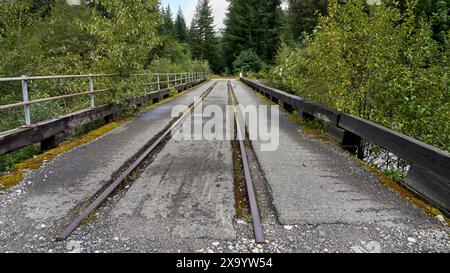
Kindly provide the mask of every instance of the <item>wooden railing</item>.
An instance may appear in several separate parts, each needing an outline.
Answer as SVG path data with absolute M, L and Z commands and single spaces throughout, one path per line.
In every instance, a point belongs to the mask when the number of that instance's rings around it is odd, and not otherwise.
M 275 89 L 254 81 L 244 78 L 240 78 L 243 82 L 255 90 L 263 94 L 289 111 L 295 110 L 305 118 L 317 118 L 329 124 L 329 134 L 347 148 L 359 146 L 362 139 L 379 146 L 387 150 L 401 158 L 410 162 L 411 166 L 408 172 L 405 182 L 406 187 L 438 208 L 446 215 L 450 215 L 450 155 L 448 152 L 432 146 L 370 121 L 331 109 L 327 107 L 306 101 L 300 97 Z

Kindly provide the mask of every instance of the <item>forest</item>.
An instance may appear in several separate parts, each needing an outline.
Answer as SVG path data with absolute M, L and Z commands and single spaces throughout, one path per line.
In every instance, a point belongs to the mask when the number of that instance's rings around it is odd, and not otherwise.
M 199 0 L 192 21 L 187 22 L 181 9 L 176 11 L 171 6 L 164 6 L 157 0 L 85 0 L 79 5 L 68 5 L 66 0 L 0 0 L 0 76 L 111 73 L 127 75 L 131 73 L 205 71 L 218 75 L 236 75 L 241 72 L 250 77 L 261 79 L 269 85 L 298 95 L 310 101 L 326 105 L 334 109 L 363 117 L 450 152 L 450 31 L 450 0 L 230 0 L 222 30 L 215 27 L 211 0 Z M 143 92 L 137 87 L 140 80 L 127 78 L 115 84 L 117 91 L 105 99 L 120 103 L 121 98 Z M 49 103 L 35 108 L 35 116 L 50 117 L 80 108 L 81 103 L 73 101 L 62 106 Z M 51 85 L 34 86 L 34 96 L 45 97 L 75 87 L 82 88 L 84 83 L 63 84 L 55 83 Z M 19 86 L 0 84 L 0 105 L 20 100 Z M 0 130 L 11 129 L 23 123 L 21 109 L 1 115 Z

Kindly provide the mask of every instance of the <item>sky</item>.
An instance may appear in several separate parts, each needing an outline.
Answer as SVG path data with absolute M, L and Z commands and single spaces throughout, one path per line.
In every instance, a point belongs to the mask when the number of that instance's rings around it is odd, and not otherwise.
M 166 6 L 170 5 L 172 11 L 175 17 L 179 7 L 182 9 L 188 25 L 189 26 L 193 17 L 197 3 L 197 0 L 162 0 L 162 4 Z M 226 10 L 228 6 L 228 2 L 225 0 L 211 0 L 210 3 L 213 9 L 213 13 L 215 20 L 216 29 L 218 30 L 224 27 L 223 21 L 225 17 Z

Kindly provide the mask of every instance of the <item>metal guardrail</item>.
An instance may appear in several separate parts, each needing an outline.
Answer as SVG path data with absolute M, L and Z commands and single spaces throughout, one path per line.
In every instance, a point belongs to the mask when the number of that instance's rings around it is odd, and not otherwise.
M 272 100 L 278 103 L 289 111 L 296 110 L 307 118 L 317 118 L 327 122 L 330 126 L 330 130 L 329 134 L 344 146 L 357 146 L 364 139 L 387 150 L 401 158 L 410 162 L 411 166 L 406 178 L 405 187 L 440 209 L 446 216 L 450 215 L 450 154 L 446 151 L 440 149 L 402 134 L 370 121 L 331 109 L 325 106 L 308 102 L 298 96 L 293 95 L 241 77 L 241 81 Z
M 89 96 L 90 108 L 95 108 L 95 93 L 101 93 L 110 91 L 112 89 L 105 89 L 95 90 L 94 85 L 94 78 L 101 78 L 124 77 L 134 76 L 156 77 L 156 81 L 154 82 L 144 84 L 144 86 L 153 86 L 157 87 L 157 91 L 161 90 L 162 85 L 166 85 L 169 89 L 172 83 L 176 87 L 184 84 L 206 78 L 206 73 L 202 72 L 185 72 L 183 73 L 160 73 L 138 74 L 123 75 L 117 74 L 99 74 L 77 75 L 44 76 L 24 76 L 18 77 L 0 78 L 0 83 L 5 82 L 15 82 L 20 81 L 22 90 L 22 102 L 12 103 L 13 104 L 0 105 L 0 110 L 4 110 L 24 106 L 25 125 L 30 127 L 31 123 L 30 105 L 56 100 L 80 96 Z M 29 87 L 28 83 L 31 81 L 38 81 L 57 80 L 60 79 L 85 79 L 89 81 L 89 91 L 85 92 L 75 93 L 33 100 L 29 100 Z
M 30 126 L 24 126 L 4 132 L 0 132 L 0 155 L 6 154 L 39 142 L 41 143 L 41 150 L 47 150 L 53 148 L 66 139 L 70 131 L 83 125 L 94 121 L 103 119 L 107 122 L 112 122 L 118 116 L 122 115 L 121 110 L 111 103 L 82 110 L 65 115 L 58 118 L 38 122 Z M 126 99 L 125 103 L 142 107 L 149 104 L 158 102 L 170 96 L 170 92 L 169 88 L 165 88 L 158 91 L 149 92 L 144 95 L 132 98 Z M 200 79 L 177 85 L 175 91 L 181 92 L 197 85 L 205 81 L 205 77 Z

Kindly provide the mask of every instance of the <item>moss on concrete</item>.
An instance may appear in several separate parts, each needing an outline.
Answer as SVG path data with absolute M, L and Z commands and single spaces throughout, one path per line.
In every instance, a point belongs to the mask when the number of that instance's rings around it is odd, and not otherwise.
M 62 154 L 78 146 L 89 143 L 111 131 L 124 123 L 128 122 L 132 118 L 126 118 L 119 121 L 110 123 L 90 132 L 85 135 L 73 140 L 65 142 L 56 148 L 14 165 L 10 171 L 0 177 L 0 190 L 4 190 L 13 187 L 22 181 L 24 176 L 28 171 L 38 169 L 42 166 L 43 163 L 49 161 Z M 192 90 L 195 87 L 193 87 L 177 94 L 173 87 L 170 92 L 171 93 L 170 97 L 163 100 L 155 104 L 153 104 L 141 110 L 140 113 L 146 112 L 155 108 L 158 106 L 163 104 Z M 206 84 L 205 82 L 200 85 Z
M 12 169 L 6 174 L 0 177 L 0 189 L 7 189 L 16 185 L 22 181 L 24 176 L 28 171 L 37 169 L 41 167 L 43 163 L 49 161 L 53 159 L 57 156 L 62 154 L 76 147 L 81 145 L 86 144 L 102 136 L 116 128 L 131 119 L 122 119 L 122 120 L 115 122 L 110 123 L 90 132 L 85 135 L 74 140 L 65 142 L 56 148 L 43 153 L 25 161 L 14 165 Z
M 389 188 L 393 190 L 398 194 L 409 202 L 424 210 L 428 214 L 433 217 L 439 215 L 443 216 L 447 223 L 450 224 L 450 219 L 448 218 L 441 212 L 424 201 L 418 198 L 407 189 L 403 187 L 396 182 L 391 179 L 383 173 L 376 167 L 368 164 L 360 159 L 355 158 L 360 164 L 365 166 L 369 171 L 377 177 L 379 181 L 380 181 Z

